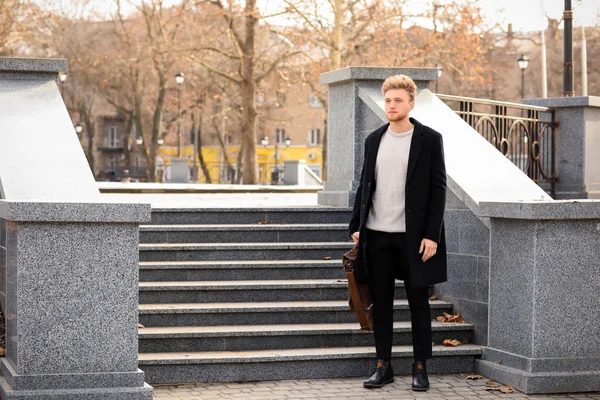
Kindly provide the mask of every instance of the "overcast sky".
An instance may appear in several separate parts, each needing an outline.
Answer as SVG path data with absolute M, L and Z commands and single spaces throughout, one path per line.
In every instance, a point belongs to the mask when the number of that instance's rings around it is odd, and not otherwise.
M 505 26 L 511 21 L 514 31 L 538 31 L 544 29 L 547 24 L 546 15 L 555 19 L 561 19 L 564 6 L 564 0 L 479 0 L 485 19 L 492 24 L 499 23 Z M 574 10 L 575 26 L 587 26 L 600 25 L 600 0 L 572 0 Z M 87 3 L 92 6 L 96 12 L 102 15 L 109 15 L 115 9 L 113 0 L 91 0 Z M 36 0 L 40 2 L 52 1 L 55 8 L 62 8 L 69 13 L 80 14 L 77 0 Z M 416 12 L 423 11 L 429 2 L 424 0 L 412 0 L 410 4 L 411 11 Z M 263 9 L 269 4 L 268 9 L 281 3 L 277 0 L 257 0 Z M 134 9 L 132 5 L 127 6 L 127 2 L 133 2 L 137 0 L 123 0 L 123 8 L 126 13 Z M 174 4 L 179 0 L 166 0 L 165 4 Z M 444 0 L 439 0 L 443 5 Z

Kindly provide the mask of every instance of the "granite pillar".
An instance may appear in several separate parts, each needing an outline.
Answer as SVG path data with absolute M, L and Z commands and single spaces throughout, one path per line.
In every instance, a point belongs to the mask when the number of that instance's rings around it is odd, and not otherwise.
M 600 391 L 600 304 L 597 299 L 600 280 L 600 201 L 556 201 L 533 203 L 480 203 L 480 216 L 490 217 L 491 231 L 489 291 L 489 312 L 488 343 L 481 360 L 476 360 L 476 370 L 484 376 L 514 387 L 528 394 L 547 393 Z
M 433 68 L 390 68 L 368 67 L 348 67 L 321 74 L 321 84 L 329 85 L 328 134 L 328 180 L 324 184 L 324 190 L 318 193 L 318 202 L 322 205 L 347 207 L 352 206 L 359 181 L 363 160 L 363 148 L 365 136 L 388 121 L 382 109 L 384 99 L 380 89 L 384 80 L 392 75 L 403 74 L 410 76 L 416 82 L 418 91 L 429 87 L 430 83 L 437 79 L 437 70 Z M 373 98 L 382 104 L 373 104 Z
M 138 256 L 140 222 L 150 222 L 150 204 L 103 203 L 79 140 L 57 86 L 58 73 L 67 69 L 67 60 L 0 58 L 0 200 L 0 302 L 6 319 L 6 357 L 1 360 L 0 399 L 41 400 L 151 400 L 152 388 L 144 382 L 144 373 L 137 368 Z
M 152 399 L 152 388 L 144 383 L 144 373 L 137 368 L 138 248 L 139 223 L 150 220 L 150 206 L 134 204 L 60 203 L 12 202 L 0 199 L 0 218 L 4 221 L 6 254 L 4 281 L 6 332 L 6 358 L 1 360 L 0 399 L 38 399 L 42 398 L 63 399 Z
M 553 98 L 541 99 L 526 99 L 524 103 L 552 108 L 555 113 L 555 118 L 559 124 L 556 135 L 556 146 L 555 163 L 558 180 L 555 187 L 555 198 L 560 199 L 600 198 L 600 97 L 592 96 L 580 97 Z

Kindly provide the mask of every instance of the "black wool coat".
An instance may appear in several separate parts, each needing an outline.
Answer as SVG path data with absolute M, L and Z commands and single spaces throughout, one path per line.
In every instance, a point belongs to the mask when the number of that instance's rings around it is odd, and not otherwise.
M 410 118 L 414 131 L 410 148 L 405 193 L 405 211 L 407 246 L 409 265 L 404 276 L 399 275 L 395 278 L 404 280 L 407 287 L 416 288 L 430 286 L 447 280 L 447 261 L 445 235 L 443 222 L 446 197 L 446 177 L 442 137 L 438 132 Z M 367 265 L 367 246 L 366 223 L 370 210 L 373 194 L 377 187 L 375 169 L 378 150 L 383 135 L 389 127 L 389 123 L 372 132 L 366 139 L 364 147 L 364 161 L 359 185 L 357 190 L 348 233 L 360 232 L 359 241 L 359 251 L 355 267 L 358 280 L 362 283 L 367 283 L 370 277 L 369 269 L 378 267 Z M 426 262 L 422 261 L 419 249 L 421 242 L 425 237 L 438 243 L 437 253 Z

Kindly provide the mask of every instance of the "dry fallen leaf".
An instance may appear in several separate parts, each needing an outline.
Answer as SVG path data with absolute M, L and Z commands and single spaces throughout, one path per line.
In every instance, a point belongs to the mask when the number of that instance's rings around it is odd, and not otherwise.
M 483 379 L 484 377 L 478 374 L 472 374 L 474 375 L 469 375 L 464 378 L 466 380 L 476 380 Z
M 146 327 L 142 325 L 143 324 L 138 323 L 138 328 L 142 328 L 142 329 Z
M 336 280 L 336 282 L 342 282 L 346 283 L 349 281 L 346 279 L 338 279 L 340 280 Z
M 492 386 L 485 389 L 488 391 L 499 391 L 502 393 L 514 393 L 515 391 L 515 389 L 510 385 L 506 385 L 508 386 Z
M 269 223 L 270 222 L 266 221 L 261 221 L 256 224 L 265 225 Z
M 443 316 L 439 316 L 435 319 L 440 322 L 447 322 L 460 323 L 464 323 L 464 319 L 460 318 L 460 313 L 456 315 L 453 315 L 445 312 L 443 313 L 444 315 Z
M 325 260 L 329 260 L 333 259 L 329 256 L 326 256 L 322 258 Z
M 432 301 L 437 300 L 437 296 L 435 295 L 433 295 L 428 299 Z
M 442 342 L 443 346 L 454 347 L 461 345 L 463 343 L 457 340 L 453 340 L 447 339 Z
M 491 387 L 493 387 L 498 386 L 496 382 L 495 381 L 490 379 L 491 380 L 486 381 L 486 386 Z
M 6 352 L 5 348 L 0 347 L 0 356 L 5 356 Z

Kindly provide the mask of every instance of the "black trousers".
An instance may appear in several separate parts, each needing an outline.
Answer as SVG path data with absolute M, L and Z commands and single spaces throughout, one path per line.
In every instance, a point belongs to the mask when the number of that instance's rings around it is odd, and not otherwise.
M 406 237 L 406 233 L 392 233 L 376 231 L 367 229 L 367 253 L 369 270 L 371 277 L 371 290 L 373 298 L 374 322 L 374 330 L 377 358 L 387 361 L 391 360 L 391 356 L 393 332 L 393 305 L 395 285 L 395 277 L 399 271 L 401 276 L 406 276 L 408 272 L 408 263 Z M 432 357 L 431 314 L 429 304 L 429 287 L 413 288 L 405 287 L 411 315 L 412 341 L 415 360 L 424 361 Z

